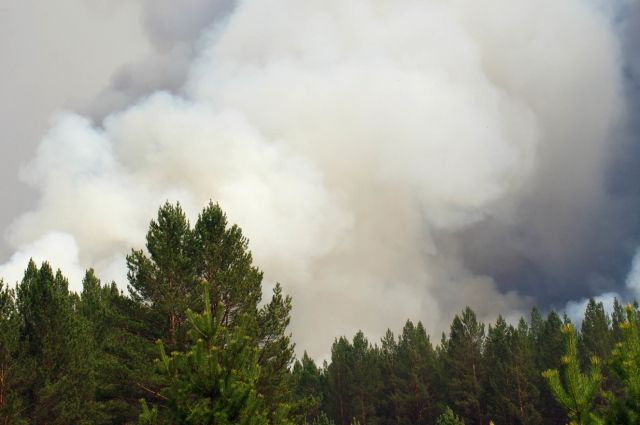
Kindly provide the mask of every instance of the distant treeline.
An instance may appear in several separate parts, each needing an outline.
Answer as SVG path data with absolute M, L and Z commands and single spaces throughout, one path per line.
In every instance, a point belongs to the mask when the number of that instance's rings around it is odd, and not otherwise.
M 247 240 L 237 226 L 230 226 L 218 205 L 209 203 L 192 227 L 178 203 L 162 205 L 147 234 L 146 250 L 133 250 L 127 258 L 129 293 L 125 295 L 113 284 L 102 284 L 90 269 L 86 274 L 81 294 L 69 292 L 66 278 L 47 264 L 30 263 L 15 290 L 0 282 L 0 424 L 334 424 L 339 425 L 446 424 L 640 424 L 640 342 L 638 336 L 637 305 L 624 308 L 616 300 L 611 316 L 600 303 L 590 300 L 578 334 L 567 319 L 552 311 L 545 318 L 534 308 L 528 321 L 522 318 L 515 327 L 500 317 L 486 328 L 469 307 L 454 318 L 449 330 L 435 346 L 421 324 L 408 321 L 398 336 L 389 331 L 379 343 L 372 345 L 361 331 L 350 340 L 340 336 L 331 347 L 331 362 L 318 365 L 307 355 L 296 361 L 288 330 L 292 300 L 277 285 L 269 302 L 262 302 L 262 272 L 253 264 Z

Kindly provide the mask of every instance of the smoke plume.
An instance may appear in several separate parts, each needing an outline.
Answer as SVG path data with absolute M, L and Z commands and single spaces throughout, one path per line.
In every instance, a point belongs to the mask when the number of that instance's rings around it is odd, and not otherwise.
M 431 332 L 442 331 L 458 309 L 470 304 L 483 318 L 523 313 L 535 302 L 547 304 L 612 290 L 620 273 L 626 273 L 637 238 L 621 249 L 605 231 L 622 234 L 623 225 L 600 223 L 636 202 L 635 194 L 614 195 L 610 189 L 612 164 L 633 144 L 627 140 L 633 107 L 625 97 L 626 46 L 610 14 L 584 0 L 437 1 L 325 0 L 281 0 L 208 2 L 192 0 L 178 16 L 169 1 L 150 2 L 144 24 L 159 53 L 153 60 L 124 69 L 84 115 L 61 112 L 21 176 L 40 194 L 37 207 L 21 215 L 10 229 L 9 240 L 17 252 L 0 271 L 11 277 L 33 251 L 66 270 L 93 266 L 101 278 L 126 286 L 123 256 L 133 247 L 143 247 L 146 228 L 160 203 L 179 200 L 192 219 L 210 199 L 217 201 L 250 239 L 250 246 L 269 283 L 279 281 L 294 298 L 292 331 L 299 348 L 323 358 L 335 336 L 362 329 L 375 338 L 388 327 L 397 328 L 408 318 L 422 320 Z M 626 251 L 617 268 L 607 259 L 585 268 L 590 257 Z M 55 256 L 58 240 L 69 246 L 66 257 Z

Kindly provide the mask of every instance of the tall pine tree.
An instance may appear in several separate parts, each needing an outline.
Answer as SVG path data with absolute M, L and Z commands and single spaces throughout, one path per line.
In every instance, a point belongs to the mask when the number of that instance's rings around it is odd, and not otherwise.
M 203 305 L 199 292 L 199 284 L 204 283 L 210 286 L 210 303 L 214 317 L 220 316 L 220 323 L 232 332 L 240 321 L 253 346 L 257 347 L 260 370 L 257 386 L 272 419 L 282 404 L 291 400 L 291 374 L 289 370 L 293 360 L 293 345 L 287 331 L 291 308 L 291 299 L 283 294 L 280 285 L 275 286 L 271 301 L 262 305 L 262 272 L 252 264 L 252 256 L 247 241 L 238 225 L 229 226 L 225 215 L 217 204 L 210 203 L 203 209 L 192 229 L 180 204 L 173 205 L 166 203 L 159 210 L 157 219 L 152 221 L 147 236 L 147 252 L 134 250 L 128 258 L 130 289 L 133 298 L 147 314 L 148 327 L 160 329 L 156 337 L 162 339 L 170 349 L 184 349 L 186 341 L 185 324 L 187 308 L 199 312 Z
M 484 330 L 484 325 L 478 321 L 474 312 L 468 306 L 460 316 L 455 316 L 450 329 L 449 338 L 446 342 L 446 350 L 443 354 L 444 371 L 448 379 L 447 387 L 448 399 L 466 424 L 481 424 L 484 417 L 481 406 L 481 395 L 483 374 L 482 365 L 482 353 L 485 335 Z
M 77 306 L 77 297 L 68 293 L 68 283 L 59 270 L 55 275 L 48 263 L 43 263 L 39 270 L 32 260 L 28 266 L 22 281 L 17 288 L 17 304 L 21 320 L 20 339 L 22 362 L 21 390 L 24 396 L 25 416 L 29 417 L 32 424 L 92 424 L 96 406 L 94 399 L 95 386 L 93 345 L 86 342 L 91 340 L 86 322 L 76 314 Z
M 562 359 L 564 374 L 562 380 L 557 369 L 550 369 L 544 372 L 544 376 L 547 380 L 552 393 L 558 402 L 567 411 L 571 425 L 599 425 L 604 423 L 595 411 L 595 402 L 600 392 L 602 377 L 600 360 L 596 357 L 591 358 L 591 366 L 588 374 L 582 374 L 577 349 L 577 336 L 572 324 L 565 324 L 562 329 L 566 340 L 566 351 Z
M 0 279 L 0 418 L 6 418 L 4 423 L 18 423 L 20 419 L 20 410 L 21 398 L 19 393 L 16 389 L 16 382 L 19 365 L 18 352 L 18 341 L 20 324 L 17 310 L 15 304 L 15 297 L 14 292 L 5 286 L 3 281 Z

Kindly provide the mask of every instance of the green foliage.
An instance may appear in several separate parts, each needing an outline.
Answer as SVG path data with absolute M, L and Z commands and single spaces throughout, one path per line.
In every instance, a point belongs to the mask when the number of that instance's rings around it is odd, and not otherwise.
M 192 232 L 192 242 L 191 250 L 193 254 L 195 279 L 211 283 L 212 304 L 214 309 L 223 308 L 222 321 L 225 326 L 233 326 L 237 317 L 241 317 L 247 314 L 252 318 L 256 318 L 258 306 L 262 297 L 262 272 L 252 265 L 252 256 L 248 248 L 248 240 L 244 237 L 240 228 L 236 225 L 228 226 L 226 216 L 217 204 L 210 203 L 200 214 Z M 275 326 L 272 322 L 269 326 Z
M 562 331 L 563 322 L 555 311 L 549 312 L 545 320 L 535 307 L 531 313 L 531 322 L 529 336 L 530 343 L 533 347 L 534 365 L 537 373 L 531 378 L 540 394 L 536 404 L 536 409 L 545 420 L 551 423 L 564 424 L 568 421 L 565 411 L 556 401 L 545 379 L 540 372 L 550 369 L 559 369 L 562 365 L 561 360 L 565 347 L 565 340 Z
M 69 293 L 66 279 L 45 263 L 39 269 L 32 261 L 14 292 L 0 283 L 0 424 L 251 424 L 384 425 L 509 424 L 566 424 L 568 419 L 574 424 L 640 424 L 640 342 L 637 306 L 624 309 L 616 299 L 610 318 L 601 303 L 590 300 L 578 335 L 567 320 L 552 311 L 545 318 L 534 308 L 529 324 L 523 318 L 515 327 L 500 317 L 487 331 L 470 307 L 455 317 L 448 332 L 434 348 L 423 324 L 408 321 L 397 336 L 388 331 L 377 346 L 370 343 L 363 333 L 336 339 L 331 349 L 331 362 L 318 366 L 306 353 L 295 363 L 289 325 L 292 301 L 276 283 L 270 300 L 262 301 L 262 272 L 254 265 L 247 241 L 239 227 L 230 224 L 218 204 L 208 203 L 192 227 L 179 204 L 164 204 L 149 227 L 145 250 L 135 250 L 127 257 L 130 295 L 122 294 L 114 283 L 102 284 L 92 270 L 86 271 L 81 294 Z M 581 372 L 590 363 L 590 372 Z M 202 287 L 209 289 L 203 298 Z
M 602 380 L 601 363 L 597 357 L 592 357 L 590 371 L 586 375 L 581 372 L 577 349 L 577 338 L 573 325 L 567 324 L 562 328 L 566 341 L 566 352 L 562 359 L 564 370 L 564 386 L 557 369 L 549 369 L 543 373 L 554 396 L 560 405 L 566 409 L 572 424 L 581 425 L 596 425 L 604 422 L 594 412 L 595 400 L 599 393 Z
M 20 419 L 20 401 L 19 396 L 16 391 L 17 370 L 19 366 L 17 359 L 18 351 L 19 325 L 19 319 L 15 304 L 15 296 L 13 291 L 7 288 L 2 280 L 0 280 L 0 418 L 6 418 L 9 423 L 18 423 Z
M 335 425 L 335 422 L 330 419 L 329 418 L 323 411 L 320 415 L 311 422 L 311 425 Z M 307 423 L 306 421 L 305 424 Z
M 149 365 L 156 356 L 156 348 L 151 342 L 152 330 L 146 328 L 145 323 L 141 318 L 145 309 L 121 293 L 114 283 L 103 286 L 92 270 L 88 270 L 83 280 L 83 285 L 78 312 L 87 322 L 91 339 L 86 341 L 87 345 L 92 342 L 96 353 L 94 366 L 96 377 L 96 388 L 95 399 L 99 411 L 92 417 L 95 424 L 114 424 L 131 423 L 137 420 L 139 409 L 138 399 L 145 397 L 153 398 L 155 391 L 151 388 L 158 388 L 163 380 Z
M 286 330 L 290 321 L 291 298 L 284 295 L 279 284 L 275 286 L 271 301 L 259 307 L 262 300 L 262 272 L 252 264 L 252 256 L 248 248 L 248 241 L 238 226 L 228 226 L 226 216 L 217 204 L 210 203 L 203 209 L 192 229 L 179 204 L 173 205 L 167 203 L 159 209 L 157 219 L 152 221 L 147 236 L 147 254 L 141 250 L 132 252 L 127 258 L 132 298 L 146 310 L 146 328 L 161 330 L 152 335 L 154 339 L 162 339 L 170 350 L 184 350 L 188 340 L 185 327 L 187 310 L 200 311 L 203 306 L 197 283 L 209 283 L 212 315 L 220 318 L 220 324 L 232 332 L 240 323 L 252 346 L 258 349 L 258 362 L 261 371 L 257 379 L 257 388 L 268 408 L 270 420 L 275 420 L 281 405 L 291 400 L 291 375 L 289 370 L 292 363 L 294 346 Z
M 189 334 L 190 344 L 186 351 L 176 351 L 167 356 L 163 342 L 158 343 L 160 350 L 159 369 L 169 380 L 169 386 L 161 392 L 165 399 L 166 419 L 163 423 L 202 425 L 215 423 L 221 425 L 228 424 L 253 425 L 268 424 L 267 412 L 262 398 L 258 393 L 256 385 L 260 372 L 258 361 L 258 351 L 251 343 L 251 338 L 245 331 L 240 317 L 233 331 L 223 324 L 223 309 L 212 309 L 207 288 L 205 289 L 204 310 L 200 315 L 187 310 L 187 315 L 190 327 Z M 148 423 L 158 422 L 157 410 L 149 410 L 143 402 L 143 411 L 140 421 Z
M 534 383 L 535 369 L 533 363 L 533 349 L 530 343 L 528 326 L 524 320 L 520 321 L 517 329 L 507 325 L 503 318 L 499 317 L 495 326 L 489 328 L 484 355 L 486 370 L 490 371 L 485 378 L 485 396 L 488 417 L 499 423 L 539 424 L 543 421 L 535 406 L 539 394 Z
M 583 361 L 587 360 L 594 356 L 600 359 L 606 358 L 613 348 L 613 336 L 611 332 L 611 320 L 605 311 L 602 303 L 596 303 L 594 299 L 590 298 L 588 302 L 581 328 L 580 337 L 580 342 Z
M 621 390 L 616 394 L 608 393 L 607 398 L 610 404 L 606 418 L 608 424 L 640 424 L 640 341 L 638 311 L 630 304 L 626 309 L 626 320 L 620 323 L 621 340 L 613 350 L 610 363 L 611 368 L 621 384 Z
M 435 372 L 435 352 L 423 326 L 420 322 L 415 326 L 411 321 L 407 321 L 399 338 L 396 351 L 395 366 L 391 372 L 395 385 L 391 396 L 396 408 L 394 417 L 402 419 L 401 423 L 422 424 L 429 423 L 433 415 L 435 404 L 435 389 L 433 384 Z
M 483 379 L 482 356 L 485 336 L 483 324 L 478 321 L 474 312 L 468 306 L 460 316 L 456 315 L 451 326 L 449 336 L 442 359 L 448 378 L 447 389 L 448 399 L 455 408 L 459 412 L 466 423 L 481 423 L 483 417 L 481 405 L 481 384 Z
M 95 388 L 94 353 L 88 329 L 87 323 L 75 313 L 77 306 L 78 298 L 67 291 L 68 283 L 59 271 L 54 275 L 50 266 L 44 262 L 39 270 L 34 263 L 30 262 L 22 281 L 17 288 L 17 305 L 20 316 L 20 348 L 21 363 L 20 390 L 23 395 L 23 407 L 25 414 L 34 423 L 63 424 L 92 424 L 96 407 L 93 399 Z
M 279 283 L 274 286 L 272 300 L 257 312 L 258 332 L 253 339 L 259 348 L 258 362 L 261 367 L 261 371 L 257 384 L 258 390 L 265 399 L 270 412 L 275 412 L 279 405 L 289 402 L 292 398 L 293 377 L 289 371 L 294 358 L 294 345 L 291 341 L 291 337 L 286 332 L 289 324 L 292 305 L 291 297 L 283 295 L 281 287 Z
M 142 250 L 134 250 L 127 258 L 129 284 L 129 290 L 133 299 L 150 307 L 152 327 L 161 331 L 156 338 L 166 338 L 169 345 L 174 346 L 185 337 L 182 333 L 182 325 L 185 320 L 185 311 L 192 306 L 195 296 L 194 290 L 195 286 L 194 263 L 192 256 L 192 236 L 188 221 L 179 204 L 173 206 L 167 203 L 159 209 L 157 220 L 152 220 L 147 236 L 148 257 Z
M 324 377 L 321 370 L 305 351 L 301 360 L 297 360 L 293 366 L 292 373 L 293 385 L 295 398 L 293 409 L 295 413 L 296 422 L 301 423 L 312 423 L 321 422 L 326 419 L 326 414 L 320 410 L 323 398 L 323 391 L 325 386 Z
M 437 418 L 436 425 L 464 425 L 464 421 L 454 414 L 451 408 L 446 407 L 444 412 Z
M 612 328 L 612 340 L 614 344 L 618 342 L 622 339 L 621 325 L 622 325 L 626 318 L 625 309 L 622 305 L 617 298 L 614 298 L 613 309 L 611 316 Z
M 331 362 L 327 369 L 327 378 L 329 390 L 327 397 L 327 407 L 338 425 L 347 425 L 356 420 L 365 425 L 375 420 L 376 413 L 375 408 L 378 386 L 381 381 L 377 364 L 377 350 L 373 349 L 361 331 L 354 336 L 352 343 L 343 337 L 334 342 L 332 349 Z

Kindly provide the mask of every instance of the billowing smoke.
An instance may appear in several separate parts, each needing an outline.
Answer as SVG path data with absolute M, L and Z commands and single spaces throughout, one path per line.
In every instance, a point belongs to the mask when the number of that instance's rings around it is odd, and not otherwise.
M 483 317 L 524 312 L 536 301 L 548 302 L 545 290 L 568 299 L 598 293 L 614 284 L 603 268 L 577 272 L 591 256 L 611 249 L 597 246 L 598 231 L 585 232 L 614 209 L 607 184 L 616 153 L 624 151 L 628 105 L 624 94 L 625 49 L 607 13 L 582 0 L 439 1 L 327 0 L 282 0 L 207 2 L 194 0 L 177 16 L 169 2 L 154 1 L 145 21 L 154 43 L 165 55 L 122 71 L 112 86 L 87 110 L 96 120 L 72 113 L 61 113 L 39 147 L 35 158 L 23 171 L 24 179 L 41 194 L 37 207 L 17 218 L 8 237 L 17 252 L 0 271 L 11 277 L 33 251 L 66 270 L 93 266 L 102 278 L 126 286 L 123 256 L 133 247 L 142 247 L 147 226 L 161 202 L 179 200 L 192 218 L 212 198 L 249 236 L 255 259 L 271 283 L 279 280 L 294 299 L 292 329 L 299 348 L 324 357 L 334 337 L 363 328 L 372 338 L 410 318 L 423 321 L 432 333 L 443 329 L 457 310 L 469 304 Z M 595 274 L 576 291 L 576 276 Z M 56 240 L 69 247 L 66 258 Z

